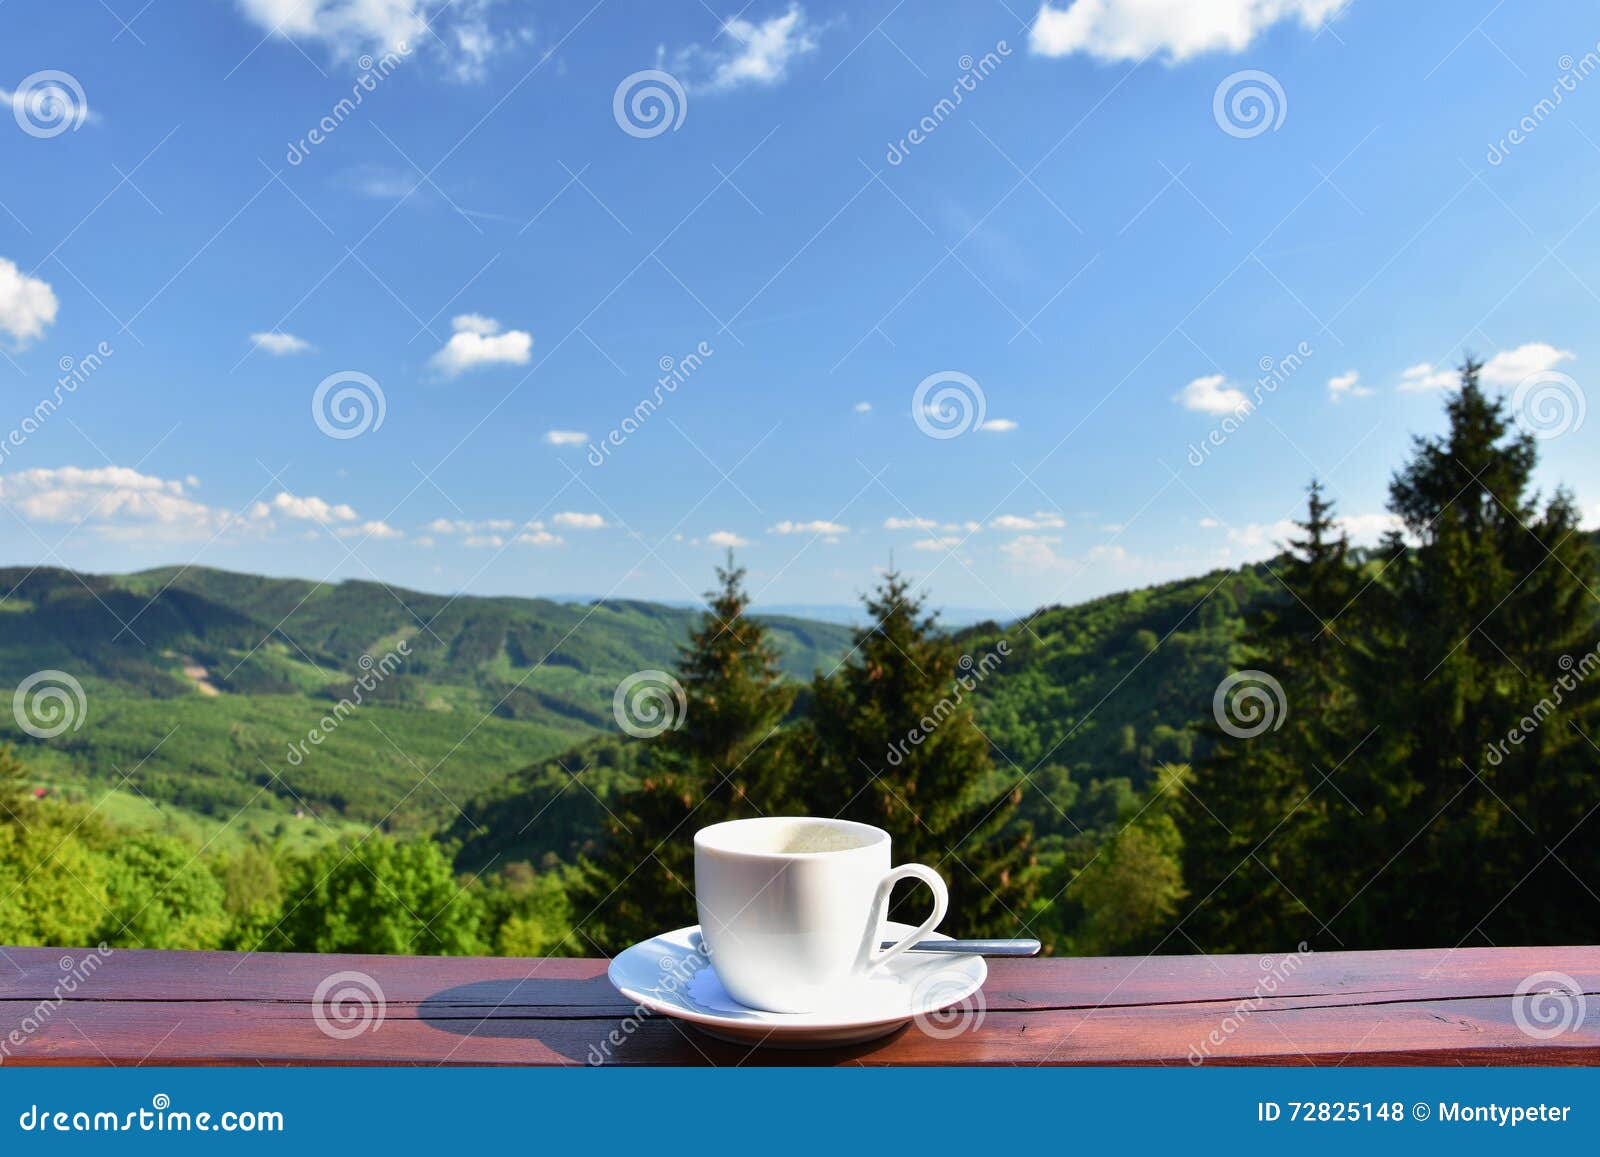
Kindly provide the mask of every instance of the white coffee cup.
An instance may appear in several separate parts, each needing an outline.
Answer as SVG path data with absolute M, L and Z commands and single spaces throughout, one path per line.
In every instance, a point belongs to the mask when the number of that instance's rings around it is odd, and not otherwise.
M 948 907 L 946 883 L 931 867 L 914 863 L 891 869 L 889 833 L 854 821 L 804 817 L 766 817 L 718 823 L 700 830 L 695 837 L 695 893 L 703 941 L 716 974 L 729 995 L 745 1006 L 770 1012 L 801 1013 L 821 1010 L 855 979 L 865 978 L 937 927 Z M 921 880 L 934 892 L 933 913 L 918 927 L 885 950 L 880 947 L 892 885 L 906 877 Z

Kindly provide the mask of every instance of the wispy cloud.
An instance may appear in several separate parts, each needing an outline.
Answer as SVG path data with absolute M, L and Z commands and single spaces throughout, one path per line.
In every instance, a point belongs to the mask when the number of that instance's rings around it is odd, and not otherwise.
M 1336 403 L 1347 397 L 1365 397 L 1373 394 L 1371 389 L 1360 384 L 1360 374 L 1356 371 L 1352 370 L 1329 379 L 1327 383 L 1330 398 Z
M 772 86 L 784 81 L 794 60 L 816 50 L 820 33 L 800 4 L 791 4 L 783 14 L 757 21 L 734 16 L 725 21 L 718 37 L 708 45 L 694 44 L 679 50 L 672 61 L 672 69 L 689 88 L 712 92 L 726 91 L 745 86 Z
M 551 520 L 554 525 L 570 529 L 588 530 L 603 529 L 607 524 L 603 516 L 597 513 L 573 512 L 559 512 L 553 516 Z
M 1439 367 L 1432 363 L 1422 362 L 1411 366 L 1402 371 L 1398 388 L 1403 392 L 1423 392 L 1453 389 L 1459 384 L 1459 375 L 1452 369 Z
M 447 76 L 468 83 L 484 79 L 492 59 L 517 45 L 531 43 L 533 30 L 523 25 L 496 19 L 497 0 L 236 0 L 243 16 L 271 37 L 321 44 L 335 61 L 352 61 L 362 53 L 396 52 L 409 53 L 422 47 L 443 61 Z
M 795 535 L 806 534 L 823 536 L 828 542 L 837 541 L 840 536 L 847 534 L 849 530 L 847 526 L 827 520 L 817 520 L 803 521 L 783 520 L 769 528 L 769 532 L 784 535 Z
M 557 429 L 550 429 L 544 436 L 544 441 L 548 444 L 558 446 L 585 445 L 589 440 L 588 434 L 580 431 Z
M 750 545 L 748 540 L 731 531 L 719 530 L 713 532 L 707 536 L 706 541 L 712 545 L 728 548 L 742 547 Z
M 307 341 L 295 335 L 276 331 L 251 333 L 250 338 L 255 347 L 275 356 L 283 356 L 312 351 L 314 347 Z
M 1049 512 L 1035 512 L 1030 516 L 1005 514 L 997 516 L 990 521 L 990 526 L 995 529 L 1005 531 L 1035 531 L 1043 529 L 1060 529 L 1065 527 L 1067 521 L 1059 515 Z

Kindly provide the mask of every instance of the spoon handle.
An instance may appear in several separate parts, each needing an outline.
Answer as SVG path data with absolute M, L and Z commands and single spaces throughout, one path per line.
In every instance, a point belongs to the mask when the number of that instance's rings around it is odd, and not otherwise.
M 908 951 L 915 952 L 967 954 L 1001 957 L 1032 957 L 1040 952 L 1040 942 L 1035 939 L 953 939 L 949 940 L 924 940 L 910 946 Z M 885 949 L 892 947 L 895 941 L 886 941 L 880 946 Z

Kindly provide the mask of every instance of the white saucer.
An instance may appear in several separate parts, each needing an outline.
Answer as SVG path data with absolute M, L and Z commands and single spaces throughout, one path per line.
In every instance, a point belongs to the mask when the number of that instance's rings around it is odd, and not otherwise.
M 613 959 L 607 972 L 611 982 L 628 1000 L 649 1011 L 690 1022 L 709 1035 L 732 1043 L 795 1049 L 823 1048 L 859 1043 L 887 1035 L 912 1020 L 970 1000 L 987 978 L 987 964 L 981 956 L 905 952 L 868 977 L 852 984 L 825 1010 L 803 1014 L 771 1013 L 744 1007 L 727 994 L 702 950 L 698 925 L 665 933 L 631 947 Z M 912 931 L 914 926 L 888 921 L 882 939 L 891 941 Z M 928 939 L 949 939 L 939 933 L 929 933 Z

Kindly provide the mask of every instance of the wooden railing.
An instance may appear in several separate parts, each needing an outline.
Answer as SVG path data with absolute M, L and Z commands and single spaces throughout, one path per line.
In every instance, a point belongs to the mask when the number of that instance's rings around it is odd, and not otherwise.
M 641 1016 L 609 986 L 604 960 L 331 956 L 115 950 L 85 971 L 86 949 L 11 948 L 0 951 L 0 1063 L 11 1064 L 633 1064 L 1264 1064 L 1600 1064 L 1600 947 L 1559 947 L 1175 957 L 994 960 L 982 1000 L 935 1037 L 913 1026 L 866 1046 L 807 1053 L 733 1047 L 658 1016 Z M 383 994 L 368 1016 L 332 1022 L 314 997 L 331 975 L 361 973 Z M 1582 994 L 1538 996 L 1549 977 L 1519 996 L 1538 973 L 1570 978 Z

